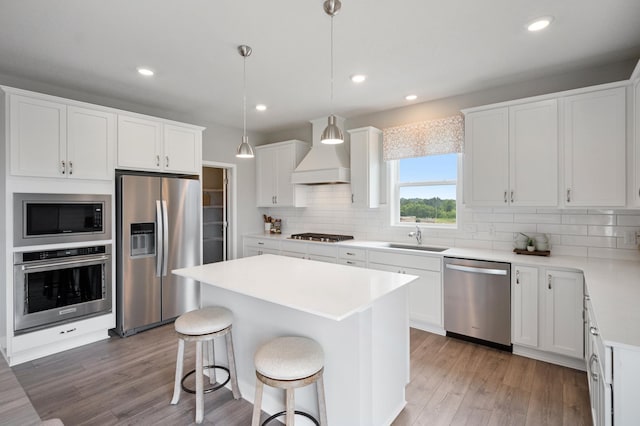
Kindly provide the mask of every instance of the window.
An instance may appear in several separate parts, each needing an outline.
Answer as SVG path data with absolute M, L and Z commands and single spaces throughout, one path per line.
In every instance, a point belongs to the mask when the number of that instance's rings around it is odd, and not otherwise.
M 395 160 L 395 175 L 394 190 L 395 197 L 394 220 L 395 224 L 429 224 L 435 226 L 451 227 L 456 225 L 456 202 L 457 198 L 458 154 L 451 154 L 435 155 Z

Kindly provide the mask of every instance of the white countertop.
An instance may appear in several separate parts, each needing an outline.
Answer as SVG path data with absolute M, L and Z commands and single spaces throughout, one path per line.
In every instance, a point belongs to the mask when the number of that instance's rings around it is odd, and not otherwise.
M 194 279 L 203 283 L 333 320 L 340 321 L 355 313 L 366 309 L 376 300 L 419 278 L 412 275 L 394 273 L 274 255 L 266 254 L 260 256 L 256 256 L 174 270 L 174 274 Z
M 640 262 L 621 260 L 552 255 L 548 257 L 528 255 L 519 255 L 512 252 L 470 248 L 450 248 L 442 252 L 426 252 L 385 247 L 388 242 L 377 241 L 350 240 L 338 243 L 316 243 L 332 245 L 358 247 L 417 255 L 465 258 L 508 262 L 513 264 L 564 269 L 579 271 L 584 274 L 587 291 L 590 297 L 594 315 L 602 338 L 607 345 L 640 350 Z M 248 237 L 285 240 L 289 235 L 248 235 Z M 428 240 L 422 244 L 428 246 Z

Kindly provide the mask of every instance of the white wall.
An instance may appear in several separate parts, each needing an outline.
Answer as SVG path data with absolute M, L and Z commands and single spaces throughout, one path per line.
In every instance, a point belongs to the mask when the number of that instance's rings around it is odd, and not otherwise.
M 549 235 L 553 253 L 558 254 L 611 258 L 640 259 L 640 252 L 635 245 L 624 245 L 624 231 L 640 230 L 640 210 L 575 210 L 495 208 L 471 209 L 458 206 L 459 230 L 423 228 L 424 244 L 452 247 L 473 247 L 512 250 L 513 233 L 520 232 L 531 234 L 543 233 Z M 349 129 L 371 125 L 382 129 L 388 127 L 457 114 L 461 109 L 615 81 L 628 79 L 636 63 L 632 60 L 571 73 L 566 73 L 532 81 L 516 83 L 472 93 L 347 119 L 345 127 Z M 377 209 L 353 208 L 350 201 L 350 185 L 323 185 L 308 187 L 309 195 L 308 207 L 302 209 L 284 208 L 261 209 L 267 214 L 283 219 L 283 234 L 309 231 L 347 234 L 362 239 L 412 242 L 407 234 L 411 229 L 407 227 L 391 227 L 389 207 L 383 206 Z M 311 137 L 311 127 L 305 123 L 297 128 L 271 133 L 265 137 L 271 142 L 295 138 L 309 141 Z

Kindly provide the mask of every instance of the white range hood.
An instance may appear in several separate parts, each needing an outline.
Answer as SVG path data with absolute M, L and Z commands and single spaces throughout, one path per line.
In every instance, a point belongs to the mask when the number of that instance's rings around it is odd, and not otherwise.
M 296 168 L 292 174 L 292 183 L 297 184 L 319 184 L 350 183 L 350 166 L 349 157 L 344 147 L 344 144 L 334 145 L 328 145 L 320 143 L 320 138 L 323 131 L 327 124 L 327 117 L 310 121 L 312 124 L 312 148 Z M 342 129 L 344 134 L 344 118 L 336 117 L 336 124 Z

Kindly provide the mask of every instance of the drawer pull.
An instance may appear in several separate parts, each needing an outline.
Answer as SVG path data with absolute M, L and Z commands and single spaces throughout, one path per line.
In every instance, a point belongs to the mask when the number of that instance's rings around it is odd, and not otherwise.
M 518 270 L 516 270 L 516 284 L 520 284 L 520 271 Z
M 356 263 L 352 261 L 346 261 L 346 264 L 353 265 Z
M 77 330 L 75 329 L 77 328 L 73 328 L 65 331 L 63 330 L 59 332 L 59 334 L 63 334 L 70 333 Z
M 357 255 L 356 254 L 351 252 L 346 252 L 346 255 L 353 256 Z
M 260 245 L 264 245 L 264 242 L 259 242 L 256 244 Z
M 590 333 L 595 336 L 598 336 L 599 334 L 598 329 L 596 327 L 592 326 L 589 329 Z

